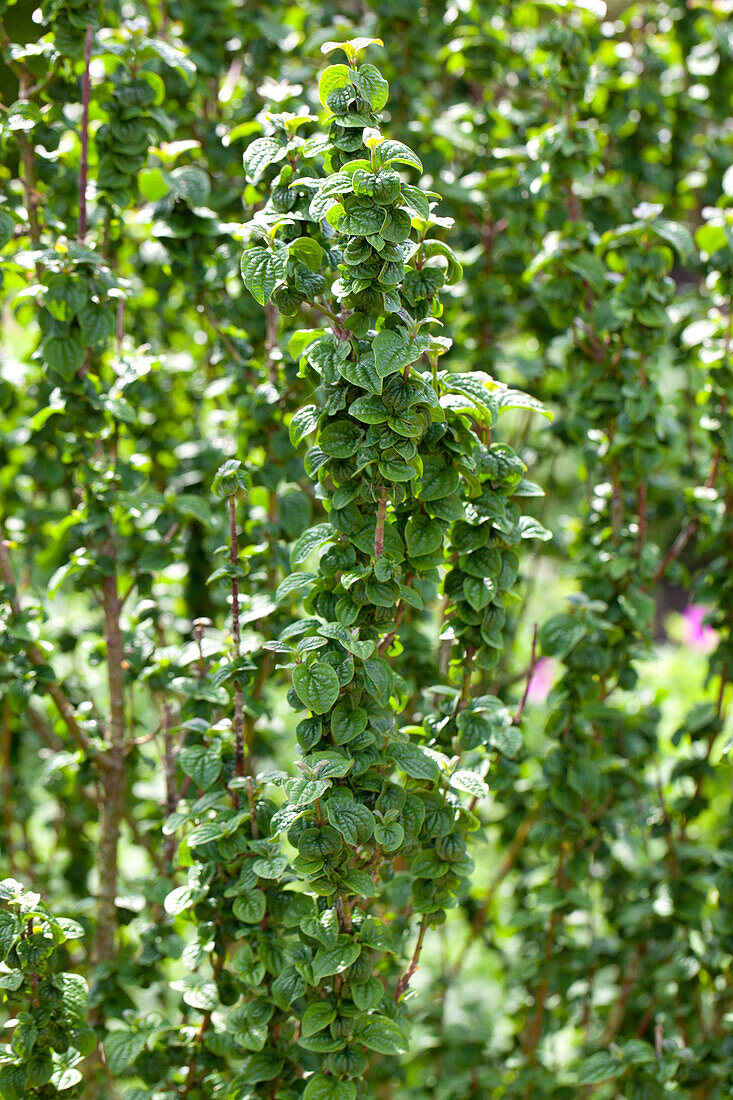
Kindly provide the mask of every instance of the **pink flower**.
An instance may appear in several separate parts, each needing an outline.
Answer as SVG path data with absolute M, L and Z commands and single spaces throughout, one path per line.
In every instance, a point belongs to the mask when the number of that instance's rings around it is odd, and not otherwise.
M 527 695 L 528 702 L 541 703 L 546 700 L 552 688 L 555 676 L 556 661 L 550 658 L 543 657 L 538 660 L 529 683 Z
M 705 653 L 711 652 L 717 644 L 718 638 L 717 632 L 711 627 L 703 622 L 710 610 L 707 606 L 699 605 L 690 605 L 683 613 L 683 627 L 682 636 L 683 644 L 693 651 Z

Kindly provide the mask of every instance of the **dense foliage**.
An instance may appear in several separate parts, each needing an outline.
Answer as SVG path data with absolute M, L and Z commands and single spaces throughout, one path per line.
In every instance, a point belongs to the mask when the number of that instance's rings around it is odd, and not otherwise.
M 0 0 L 0 222 L 2 329 L 0 393 L 0 1006 L 0 1097 L 111 1100 L 466 1100 L 471 1097 L 724 1100 L 733 1078 L 733 887 L 729 699 L 733 671 L 732 150 L 733 13 L 726 2 L 563 3 L 228 0 L 43 0 L 41 8 Z

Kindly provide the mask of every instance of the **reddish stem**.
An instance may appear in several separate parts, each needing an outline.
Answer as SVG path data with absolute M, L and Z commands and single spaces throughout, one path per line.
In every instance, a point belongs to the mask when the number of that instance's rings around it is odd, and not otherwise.
M 386 514 L 387 494 L 385 489 L 379 499 L 375 532 L 374 549 L 374 553 L 375 561 L 384 553 L 384 535 Z

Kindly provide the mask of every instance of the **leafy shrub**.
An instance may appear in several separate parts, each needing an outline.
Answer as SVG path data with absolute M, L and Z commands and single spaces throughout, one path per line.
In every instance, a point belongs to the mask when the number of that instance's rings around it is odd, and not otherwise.
M 730 527 L 731 23 L 725 5 L 514 3 L 229 4 L 224 0 L 121 4 L 43 2 L 38 26 L 19 5 L 0 4 L 3 293 L 0 758 L 0 994 L 9 1024 L 0 1054 L 0 1097 L 325 1100 L 595 1097 L 723 1099 L 730 1076 Z

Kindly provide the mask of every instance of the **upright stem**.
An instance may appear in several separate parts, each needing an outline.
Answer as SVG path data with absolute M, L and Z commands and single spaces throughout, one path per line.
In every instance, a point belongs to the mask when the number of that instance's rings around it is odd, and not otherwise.
M 18 134 L 18 142 L 21 161 L 23 165 L 23 177 L 22 181 L 27 215 L 30 239 L 35 247 L 39 247 L 41 234 L 38 213 L 39 196 L 36 187 L 36 161 L 32 142 L 24 135 Z M 30 77 L 26 69 L 22 69 L 19 79 L 19 100 L 28 102 L 29 94 Z
M 45 683 L 46 690 L 58 709 L 75 743 L 89 755 L 95 755 L 95 751 L 86 734 L 78 724 L 72 706 L 56 680 Z M 16 588 L 16 582 L 2 528 L 0 525 L 0 576 L 15 592 L 8 598 L 14 617 L 20 618 L 22 611 Z M 37 645 L 31 643 L 27 649 L 28 658 L 34 666 L 45 666 L 47 662 L 45 657 Z
M 86 31 L 85 42 L 84 71 L 82 81 L 82 113 L 80 139 L 81 143 L 81 152 L 78 183 L 79 211 L 78 237 L 79 243 L 84 243 L 87 230 L 87 192 L 88 170 L 89 116 L 89 108 L 91 92 L 91 84 L 90 69 L 93 35 L 91 24 Z
M 417 941 L 411 961 L 405 974 L 398 980 L 394 996 L 395 1003 L 398 1003 L 403 995 L 407 990 L 410 980 L 418 968 L 421 953 L 428 926 L 427 917 L 424 917 L 421 923 Z
M 528 698 L 532 680 L 537 664 L 537 653 L 538 627 L 536 623 L 534 625 L 530 661 L 523 695 L 518 706 L 513 719 L 513 724 L 518 725 L 520 721 Z
M 557 908 L 553 910 L 546 933 L 544 951 L 544 972 L 535 995 L 535 1004 L 533 1017 L 529 1023 L 526 1032 L 525 1051 L 529 1064 L 533 1066 L 536 1060 L 537 1049 L 542 1033 L 542 1028 L 545 1010 L 546 998 L 549 984 L 548 967 L 553 950 L 558 928 L 562 921 L 562 917 Z M 564 851 L 561 849 L 555 879 L 555 887 L 558 892 L 562 890 L 564 862 Z M 530 1081 L 526 1095 L 526 1100 L 530 1099 L 533 1081 Z
M 265 344 L 268 381 L 275 386 L 278 380 L 277 369 L 277 359 L 275 355 L 275 350 L 278 345 L 278 338 L 279 316 L 277 309 L 273 304 L 269 304 L 265 307 L 266 327 L 266 340 Z
M 118 852 L 121 821 L 123 816 L 126 779 L 124 766 L 126 733 L 124 696 L 123 641 L 121 626 L 121 602 L 119 596 L 117 574 L 115 570 L 102 580 L 102 597 L 110 712 L 108 734 L 107 765 L 102 772 L 103 798 L 99 845 L 99 887 L 95 949 L 95 961 L 97 965 L 113 957 L 115 932 L 117 924 L 116 900 L 118 877 Z M 114 557 L 113 539 L 109 539 L 103 549 L 104 554 Z
M 11 759 L 13 744 L 12 714 L 9 701 L 6 697 L 3 705 L 0 723 L 0 811 L 2 815 L 2 823 L 9 870 L 15 874 L 13 843 L 11 832 L 13 820 L 13 805 L 11 797 L 12 785 L 12 776 Z
M 237 670 L 234 681 L 235 703 L 234 727 L 235 733 L 235 769 L 237 775 L 244 775 L 244 718 L 243 695 L 239 677 L 239 670 Z M 240 629 L 238 576 L 234 572 L 232 578 L 232 626 L 235 657 L 239 659 L 241 642 Z M 236 525 L 236 512 L 235 497 L 230 495 L 229 500 L 230 532 L 230 560 L 235 569 L 238 567 L 238 541 Z
M 384 553 L 384 538 L 387 498 L 387 493 L 384 489 L 379 498 L 378 505 L 374 545 L 374 553 L 375 561 Z

